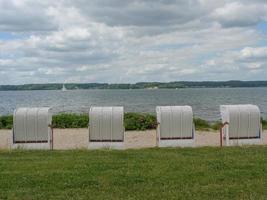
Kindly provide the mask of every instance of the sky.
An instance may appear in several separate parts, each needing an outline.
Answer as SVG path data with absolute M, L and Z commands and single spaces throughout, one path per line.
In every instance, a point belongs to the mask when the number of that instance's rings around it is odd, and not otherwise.
M 0 84 L 55 83 L 87 83 L 91 82 L 108 83 L 131 83 L 147 81 L 167 82 L 172 81 L 207 81 L 242 80 L 267 80 L 267 0 L 144 0 L 44 0 L 0 0 Z

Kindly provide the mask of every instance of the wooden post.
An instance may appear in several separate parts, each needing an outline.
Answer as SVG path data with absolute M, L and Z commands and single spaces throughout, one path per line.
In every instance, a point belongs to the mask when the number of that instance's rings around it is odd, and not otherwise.
M 229 125 L 229 123 L 227 122 L 223 123 L 225 124 L 221 124 L 220 131 L 220 147 L 222 147 L 223 135 L 223 130 L 224 126 Z

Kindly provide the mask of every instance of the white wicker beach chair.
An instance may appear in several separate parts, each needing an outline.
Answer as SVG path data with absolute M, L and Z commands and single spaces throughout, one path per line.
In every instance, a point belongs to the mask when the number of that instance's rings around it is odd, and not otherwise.
M 262 130 L 261 121 L 260 110 L 257 105 L 253 105 L 247 104 L 249 105 L 221 105 L 220 108 L 222 123 L 226 125 L 222 129 L 222 136 L 227 146 L 233 145 L 252 144 L 257 144 L 261 143 L 262 137 Z
M 13 148 L 39 149 L 51 149 L 52 141 L 52 131 L 51 127 L 52 121 L 52 115 L 50 112 L 50 108 L 44 107 L 40 108 L 19 108 L 14 111 L 13 120 Z
M 178 146 L 193 146 L 194 144 L 194 138 L 195 140 L 194 134 L 193 113 L 192 108 L 189 106 L 158 106 L 156 109 L 158 126 L 157 129 L 157 137 L 158 145 L 159 147 Z
M 117 148 L 119 149 L 123 148 L 124 142 L 124 127 L 123 123 L 124 113 L 123 107 L 91 107 L 89 113 L 89 120 L 90 118 L 89 127 L 89 148 Z

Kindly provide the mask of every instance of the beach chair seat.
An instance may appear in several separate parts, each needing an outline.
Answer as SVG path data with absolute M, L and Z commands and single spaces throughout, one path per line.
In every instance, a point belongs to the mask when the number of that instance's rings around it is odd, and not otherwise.
M 19 108 L 14 111 L 13 120 L 13 131 L 12 129 L 13 137 L 13 148 L 39 149 L 50 149 L 52 141 L 51 140 L 51 135 L 52 131 L 51 128 L 52 120 L 52 116 L 50 112 L 50 108 L 46 107 L 41 107 L 37 108 Z
M 224 141 L 227 146 L 233 145 L 252 144 L 256 144 L 261 143 L 262 135 L 262 130 L 261 121 L 260 110 L 257 105 L 246 104 L 244 105 L 221 105 L 220 108 L 221 118 L 223 125 L 224 123 L 228 124 L 222 128 L 222 134 Z
M 156 106 L 157 120 L 158 125 L 157 130 L 157 139 L 158 145 L 159 147 L 178 146 L 193 146 L 194 144 L 194 131 L 195 133 L 193 122 L 193 112 L 191 107 L 189 106 L 158 106 L 157 108 Z
M 123 107 L 91 107 L 89 113 L 89 148 L 123 148 L 124 140 L 124 127 L 123 123 L 124 113 Z

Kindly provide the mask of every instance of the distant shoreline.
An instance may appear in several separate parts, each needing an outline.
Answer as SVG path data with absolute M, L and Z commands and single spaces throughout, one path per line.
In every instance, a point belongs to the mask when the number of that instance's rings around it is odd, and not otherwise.
M 225 89 L 229 88 L 229 89 L 251 88 L 267 88 L 267 86 L 256 86 L 254 87 L 194 87 L 178 88 L 177 90 L 186 89 Z M 87 89 L 67 89 L 67 91 L 78 91 L 95 90 L 149 90 L 147 91 L 151 90 L 146 88 L 130 89 L 116 88 L 117 89 L 109 88 L 89 88 Z M 61 91 L 61 89 L 15 89 L 13 90 L 0 90 L 0 92 L 16 92 L 29 91 Z M 152 89 L 155 90 L 176 90 L 175 88 L 159 88 L 157 89 Z
M 128 90 L 135 89 L 146 89 L 150 90 L 163 89 L 170 89 L 193 88 L 248 88 L 263 87 L 267 87 L 267 81 L 204 81 L 200 82 L 186 81 L 177 81 L 175 82 L 140 82 L 131 84 L 129 83 L 114 84 L 104 83 L 58 83 L 36 84 L 10 85 L 0 85 L 0 91 L 17 91 L 40 90 L 62 90 L 63 84 L 66 90 L 75 90 L 96 89 L 124 89 Z

